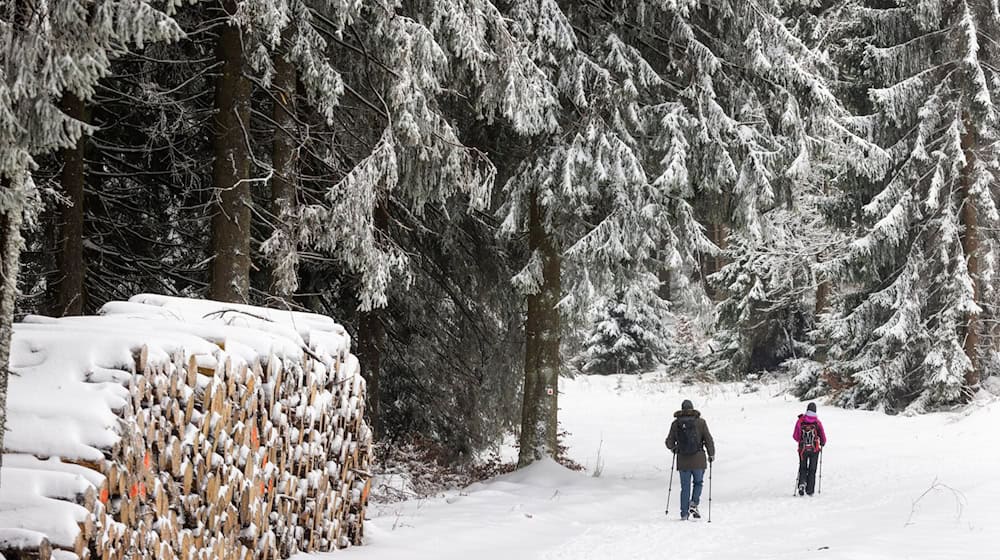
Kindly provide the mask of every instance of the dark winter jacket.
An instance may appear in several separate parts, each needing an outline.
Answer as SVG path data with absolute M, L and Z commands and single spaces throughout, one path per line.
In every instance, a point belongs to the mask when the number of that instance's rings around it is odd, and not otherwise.
M 695 426 L 696 436 L 701 442 L 698 453 L 688 455 L 676 454 L 676 467 L 678 471 L 686 470 L 707 469 L 706 449 L 708 456 L 714 459 L 715 453 L 714 441 L 705 420 L 700 417 L 700 411 L 693 410 L 681 410 L 674 413 L 675 419 L 672 423 L 665 443 L 668 449 L 675 451 L 678 445 L 678 426 L 680 417 L 691 416 L 696 418 Z

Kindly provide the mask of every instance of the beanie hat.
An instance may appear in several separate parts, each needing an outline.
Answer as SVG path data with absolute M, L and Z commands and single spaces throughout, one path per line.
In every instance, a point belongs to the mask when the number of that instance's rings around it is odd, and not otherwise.
M 807 406 L 807 411 L 809 411 L 816 412 L 817 410 L 816 404 L 814 402 L 810 402 Z
M 690 400 L 686 399 L 682 402 L 681 406 L 682 410 L 691 410 L 694 408 L 692 403 Z

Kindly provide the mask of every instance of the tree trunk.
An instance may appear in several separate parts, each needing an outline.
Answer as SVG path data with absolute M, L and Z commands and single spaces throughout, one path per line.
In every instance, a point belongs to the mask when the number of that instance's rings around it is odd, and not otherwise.
M 359 311 L 358 338 L 358 357 L 363 376 L 366 380 L 368 400 L 366 410 L 369 417 L 369 421 L 376 438 L 380 438 L 383 434 L 383 423 L 381 415 L 381 395 L 380 386 L 382 357 L 387 347 L 387 336 L 383 319 L 384 310 L 378 309 Z M 389 214 L 386 206 L 388 202 L 384 201 L 374 209 L 374 225 L 377 230 L 385 232 L 389 225 Z
M 522 467 L 547 456 L 555 458 L 558 453 L 557 431 L 558 425 L 558 382 L 560 362 L 560 313 L 557 305 L 561 297 L 560 256 L 556 240 L 546 231 L 537 191 L 532 192 L 529 231 L 529 248 L 540 255 L 542 262 L 542 284 L 538 293 L 528 296 L 527 305 L 525 363 L 525 378 L 523 392 L 522 421 L 518 467 Z
M 214 213 L 212 219 L 212 250 L 214 254 L 210 289 L 211 298 L 221 301 L 247 302 L 249 291 L 251 220 L 251 194 L 249 180 L 249 149 L 246 142 L 244 127 L 248 122 L 249 82 L 243 75 L 243 53 L 240 27 L 229 23 L 220 29 L 216 50 L 217 61 L 221 63 L 221 73 L 216 81 L 213 147 L 214 156 L 213 177 L 215 192 Z M 236 12 L 236 0 L 223 0 L 223 8 L 230 16 Z
M 284 217 L 291 215 L 297 202 L 298 156 L 297 144 L 299 135 L 297 126 L 295 97 L 297 81 L 297 73 L 295 65 L 287 58 L 292 38 L 292 26 L 287 26 L 282 34 L 283 52 L 274 57 L 274 104 L 271 112 L 275 127 L 272 149 L 272 164 L 274 174 L 271 181 L 271 212 L 275 220 L 275 228 L 287 228 Z M 274 268 L 271 268 L 271 293 L 281 299 L 291 295 Z
M 706 228 L 706 232 L 709 238 L 719 249 L 720 253 L 716 255 L 706 256 L 702 257 L 702 272 L 704 280 L 706 292 L 713 300 L 718 300 L 723 296 L 722 292 L 714 288 L 708 281 L 708 277 L 712 274 L 722 269 L 727 263 L 724 255 L 727 245 L 728 233 L 728 229 L 725 225 L 715 222 L 710 222 Z
M 978 254 L 979 240 L 977 209 L 971 193 L 973 167 L 975 162 L 974 141 L 970 127 L 967 122 L 966 131 L 962 138 L 962 146 L 966 159 L 966 164 L 962 171 L 961 180 L 961 201 L 960 222 L 963 227 L 962 240 L 963 251 L 967 264 L 967 269 L 973 285 L 973 297 L 976 304 L 981 304 L 980 298 L 981 292 L 979 284 L 980 267 Z M 980 319 L 977 313 L 969 313 L 966 318 L 964 333 L 964 351 L 972 365 L 965 375 L 965 385 L 970 388 L 978 386 L 980 379 L 980 362 L 978 356 L 978 346 L 980 330 Z
M 0 173 L 0 192 L 12 195 L 8 197 L 11 203 L 4 213 L 0 213 L 0 451 L 3 451 L 3 442 L 6 429 L 7 397 L 9 375 L 10 347 L 16 301 L 17 280 L 22 243 L 20 231 L 23 215 L 24 198 L 18 191 L 20 186 L 4 175 Z M 2 466 L 2 453 L 0 453 L 0 466 Z
M 814 312 L 816 316 L 825 311 L 828 305 L 831 289 L 830 282 L 827 280 L 821 280 L 818 284 L 816 290 Z M 816 262 L 821 263 L 820 257 L 817 255 Z
M 672 285 L 672 270 L 667 267 L 665 262 L 658 267 L 658 278 L 660 282 L 658 290 L 658 294 L 661 299 L 668 302 L 672 301 L 672 293 L 671 289 Z
M 86 302 L 85 289 L 85 263 L 83 253 L 84 221 L 85 149 L 87 140 L 82 136 L 73 147 L 62 150 L 63 166 L 60 178 L 64 196 L 68 199 L 69 205 L 62 206 L 60 210 L 59 247 L 57 255 L 57 285 L 55 314 L 59 316 L 76 315 L 83 314 Z M 65 93 L 62 99 L 62 109 L 68 116 L 84 122 L 87 118 L 84 102 L 71 93 Z
M 386 332 L 382 319 L 382 310 L 378 309 L 359 312 L 358 339 L 358 358 L 362 374 L 366 381 L 367 387 L 367 396 L 366 411 L 376 440 L 383 435 L 383 424 L 381 416 L 380 396 L 381 358 L 386 346 Z

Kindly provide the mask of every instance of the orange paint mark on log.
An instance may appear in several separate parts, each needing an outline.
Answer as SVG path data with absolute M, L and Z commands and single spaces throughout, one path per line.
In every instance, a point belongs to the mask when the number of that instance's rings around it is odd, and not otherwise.
M 133 483 L 133 484 L 130 489 L 129 494 L 130 498 L 135 498 L 138 494 L 139 490 L 139 486 L 138 483 Z
M 258 430 L 256 426 L 253 426 L 251 432 L 251 440 L 252 444 L 256 447 L 259 446 L 259 435 Z
M 106 488 L 102 488 L 99 495 L 99 499 L 103 504 L 107 504 L 109 500 L 109 492 L 108 488 L 104 487 Z
M 147 451 L 144 457 L 143 463 L 145 468 L 149 469 L 151 465 L 151 457 L 149 452 Z

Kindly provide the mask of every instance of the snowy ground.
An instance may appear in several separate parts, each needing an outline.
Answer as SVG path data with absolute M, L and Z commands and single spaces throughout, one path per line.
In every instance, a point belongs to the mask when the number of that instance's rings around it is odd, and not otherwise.
M 842 410 L 820 404 L 819 412 L 830 441 L 823 458 L 821 495 L 793 498 L 796 458 L 791 434 L 795 418 L 805 405 L 780 393 L 778 385 L 744 395 L 737 386 L 682 388 L 647 375 L 643 378 L 589 377 L 566 381 L 561 387 L 561 419 L 570 436 L 571 456 L 589 469 L 586 473 L 571 472 L 550 461 L 437 498 L 370 507 L 366 545 L 327 555 L 301 555 L 295 560 L 366 560 L 655 559 L 893 559 L 996 559 L 1000 552 L 1000 402 L 984 399 L 963 412 L 896 418 L 877 413 Z M 670 458 L 662 445 L 669 423 L 682 398 L 691 398 L 707 420 L 719 448 L 713 471 L 711 521 L 679 522 L 676 473 L 668 515 L 664 514 Z M 701 510 L 708 511 L 707 482 Z

